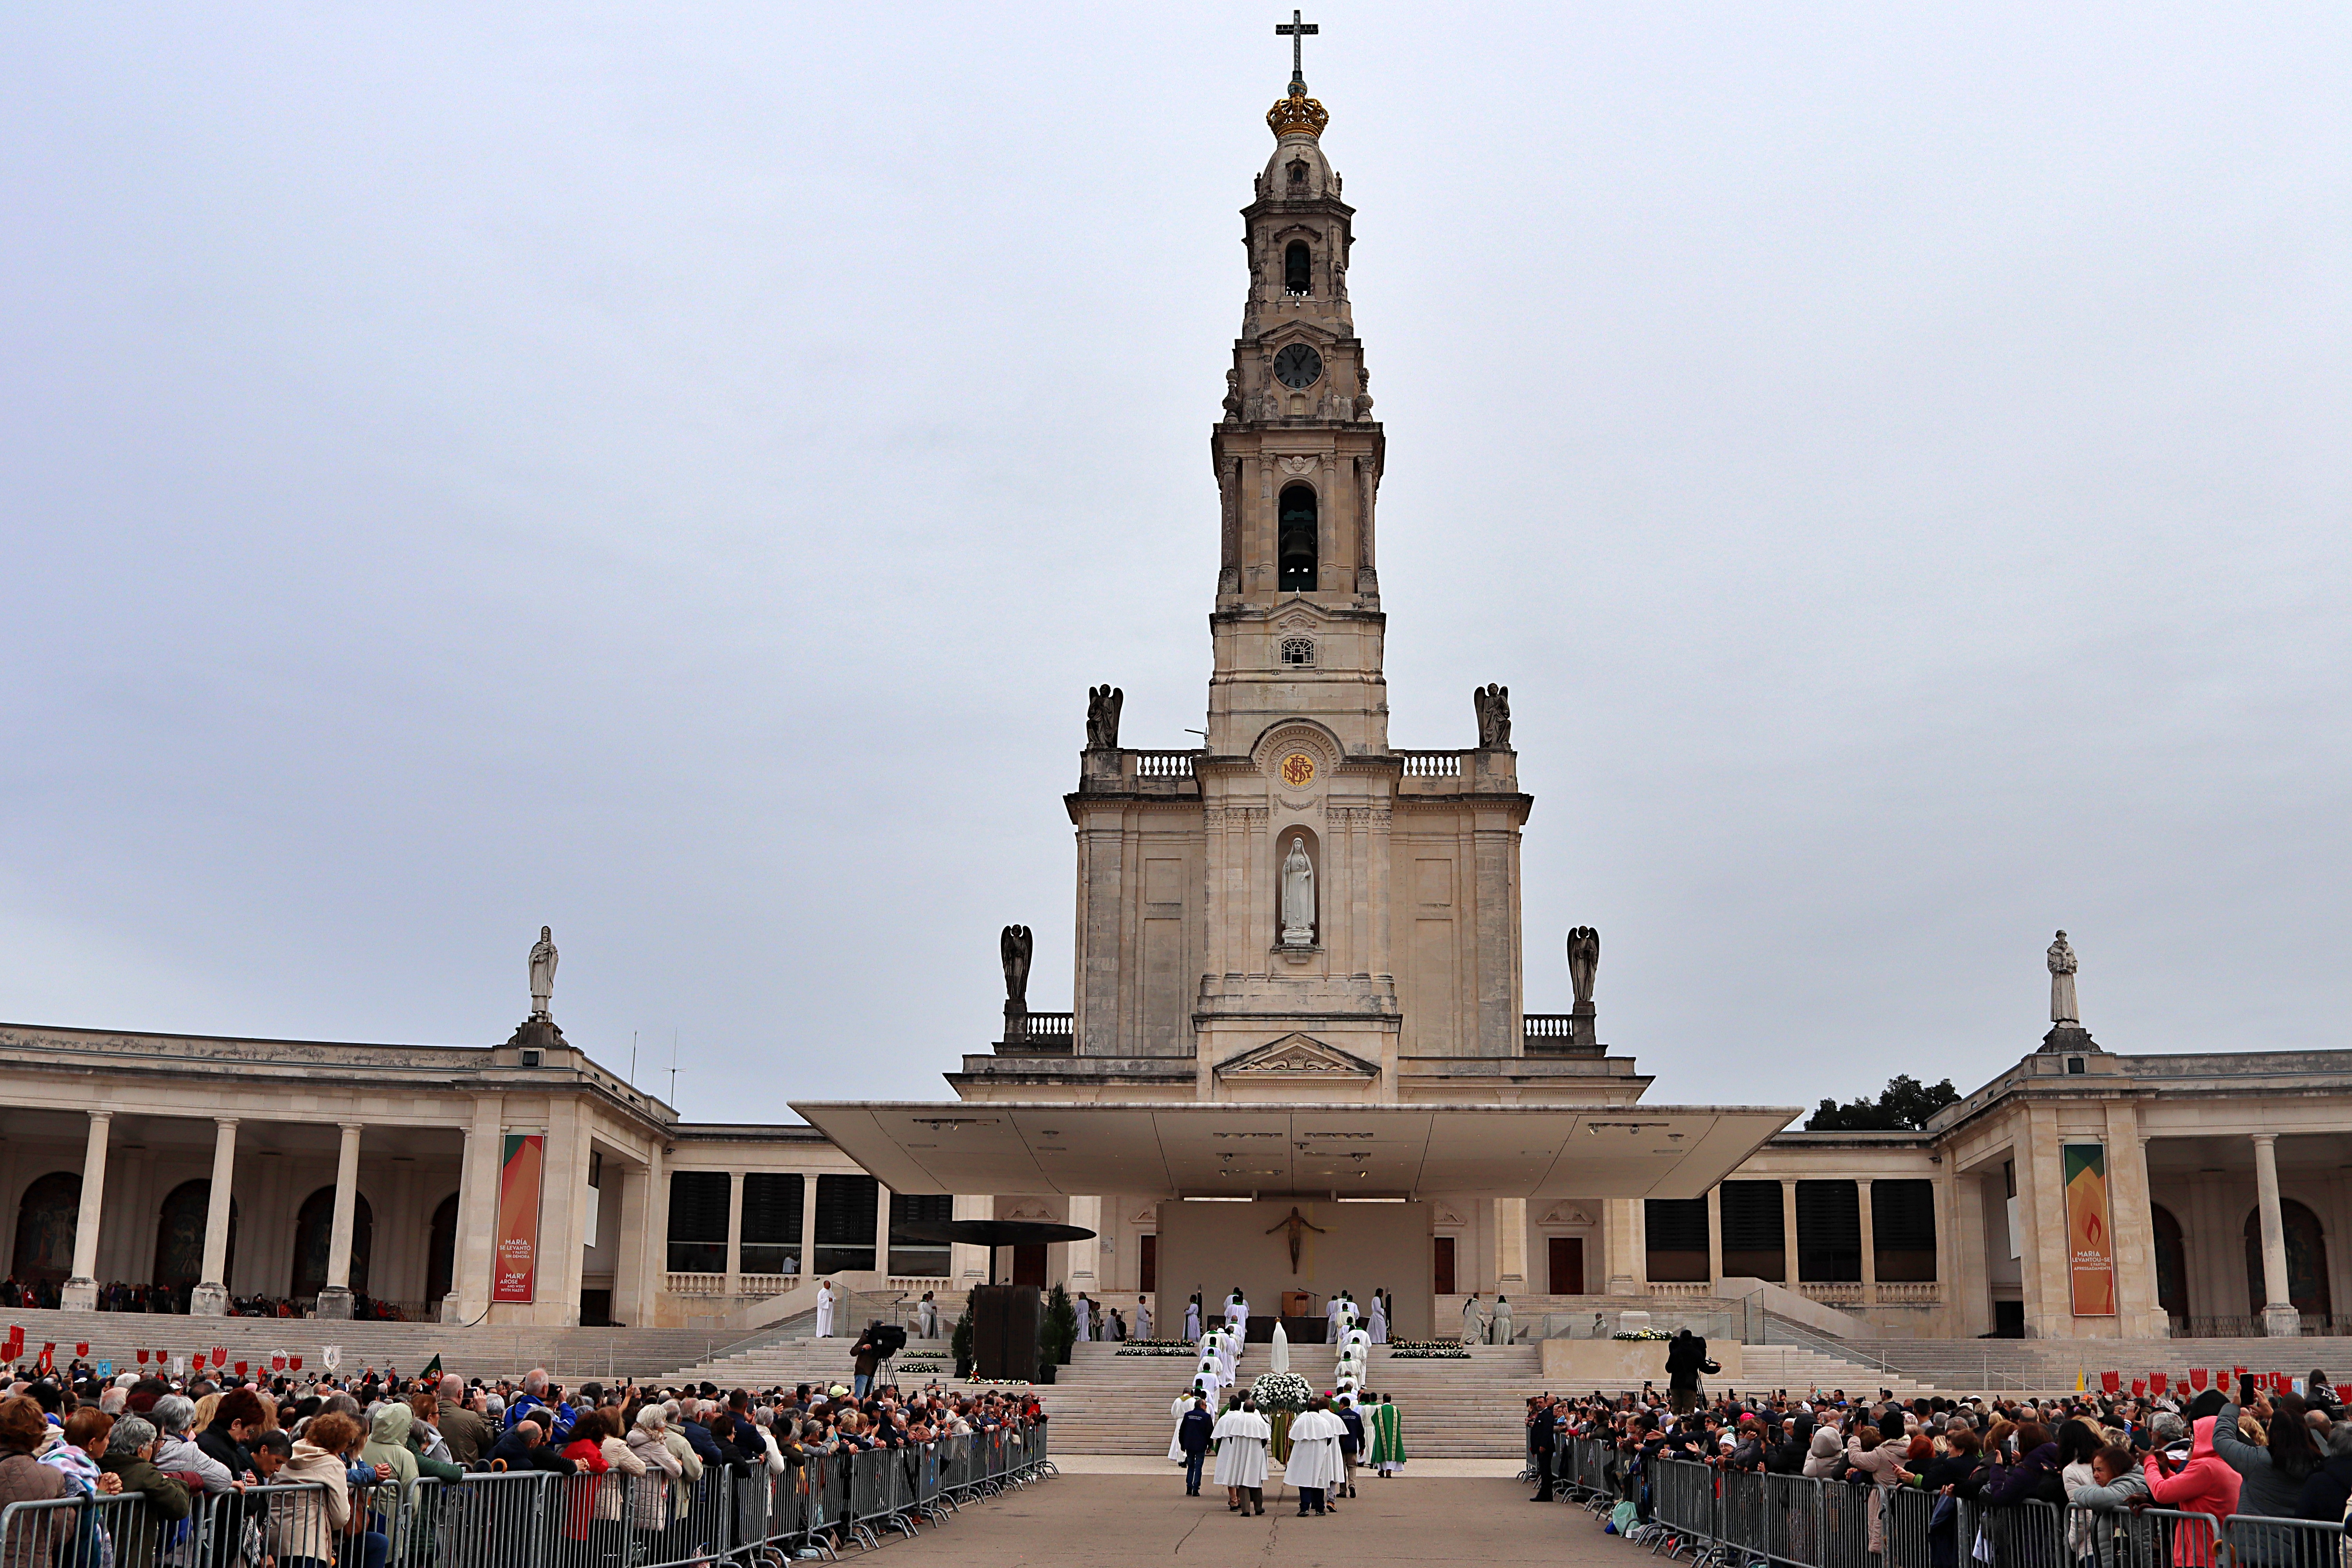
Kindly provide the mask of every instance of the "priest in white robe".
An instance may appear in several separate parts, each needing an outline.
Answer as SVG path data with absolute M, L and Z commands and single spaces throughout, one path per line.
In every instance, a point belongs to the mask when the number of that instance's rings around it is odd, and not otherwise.
M 1485 1338 L 1486 1318 L 1477 1296 L 1474 1291 L 1466 1300 L 1463 1308 L 1463 1321 L 1462 1341 L 1465 1346 L 1482 1343 Z
M 1184 1337 L 1187 1341 L 1197 1342 L 1200 1338 L 1202 1331 L 1201 1300 L 1199 1293 L 1195 1292 L 1187 1302 L 1184 1314 Z
M 1212 1436 L 1218 1447 L 1214 1483 L 1227 1488 L 1230 1511 L 1248 1515 L 1263 1515 L 1263 1489 L 1268 1475 L 1268 1449 L 1273 1429 L 1265 1417 L 1256 1412 L 1254 1402 L 1245 1396 L 1238 1406 L 1220 1417 Z
M 1286 1481 L 1299 1491 L 1299 1516 L 1331 1511 L 1327 1491 L 1339 1483 L 1344 1472 L 1338 1441 L 1346 1429 L 1343 1422 L 1330 1414 L 1328 1401 L 1318 1398 L 1292 1422 L 1289 1432 L 1290 1454 L 1285 1468 Z
M 1384 1344 L 1388 1342 L 1390 1330 L 1386 1299 L 1383 1293 L 1376 1290 L 1370 1304 L 1368 1323 L 1369 1342 L 1373 1344 Z
M 1148 1341 L 1151 1338 L 1153 1321 L 1148 1297 L 1139 1296 L 1137 1306 L 1133 1316 L 1135 1326 L 1134 1337 L 1139 1340 Z
M 1090 1342 L 1093 1339 L 1093 1304 L 1083 1291 L 1076 1296 L 1074 1305 L 1076 1342 Z
M 1239 1337 L 1245 1336 L 1247 1321 L 1250 1314 L 1248 1301 L 1237 1287 L 1230 1296 L 1223 1308 L 1223 1318 L 1226 1327 Z
M 1174 1424 L 1169 1451 L 1169 1458 L 1173 1464 L 1183 1465 L 1187 1460 L 1181 1445 L 1182 1419 L 1193 1407 L 1196 1395 L 1206 1392 L 1213 1400 L 1213 1385 L 1196 1378 L 1194 1385 L 1171 1401 L 1171 1419 Z
M 816 1298 L 814 1338 L 825 1338 L 834 1337 L 834 1321 L 836 1300 L 832 1282 L 828 1280 L 820 1284 Z

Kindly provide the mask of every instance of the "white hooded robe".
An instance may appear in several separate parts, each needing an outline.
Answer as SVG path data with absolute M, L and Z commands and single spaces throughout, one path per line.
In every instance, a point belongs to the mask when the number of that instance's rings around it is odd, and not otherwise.
M 1228 1487 L 1264 1487 L 1268 1474 L 1268 1447 L 1272 1434 L 1270 1423 L 1259 1413 L 1235 1409 L 1220 1417 L 1212 1436 L 1218 1446 L 1213 1484 Z

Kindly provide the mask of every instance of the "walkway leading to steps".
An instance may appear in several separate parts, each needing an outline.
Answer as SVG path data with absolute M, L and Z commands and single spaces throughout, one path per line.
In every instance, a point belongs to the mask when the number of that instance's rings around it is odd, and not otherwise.
M 1632 1550 L 1599 1531 L 1590 1514 L 1571 1506 L 1529 1504 L 1529 1488 L 1508 1479 L 1359 1479 L 1359 1498 L 1342 1500 L 1336 1514 L 1297 1518 L 1297 1494 L 1272 1479 L 1263 1516 L 1229 1513 L 1222 1490 L 1204 1484 L 1200 1499 L 1184 1496 L 1181 1471 L 1160 1478 L 1071 1474 L 971 1510 L 913 1541 L 888 1545 L 882 1557 L 898 1568 L 984 1563 L 994 1568 L 1087 1568 L 1126 1563 L 1282 1564 L 1284 1568 L 1425 1568 L 1432 1563 L 1493 1564 L 1499 1568 L 1631 1568 Z

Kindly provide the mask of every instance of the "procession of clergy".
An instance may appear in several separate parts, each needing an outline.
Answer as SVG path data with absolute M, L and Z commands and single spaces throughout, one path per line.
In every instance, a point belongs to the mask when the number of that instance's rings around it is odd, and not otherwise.
M 1340 1345 L 1331 1392 L 1310 1397 L 1287 1426 L 1287 1457 L 1281 1458 L 1286 1481 L 1299 1492 L 1299 1516 L 1337 1511 L 1336 1498 L 1356 1496 L 1353 1479 L 1360 1456 L 1386 1478 L 1403 1466 L 1400 1413 L 1385 1396 L 1376 1405 L 1360 1391 L 1371 1344 L 1388 1342 L 1388 1305 L 1383 1292 L 1375 1290 L 1367 1326 L 1359 1326 L 1360 1308 L 1344 1290 L 1328 1304 L 1328 1342 Z M 1226 1489 L 1229 1511 L 1244 1515 L 1264 1514 L 1263 1497 L 1276 1433 L 1251 1394 L 1232 1395 L 1222 1415 L 1212 1415 L 1211 1406 L 1236 1380 L 1236 1366 L 1245 1351 L 1249 1305 L 1238 1288 L 1226 1300 L 1221 1326 L 1202 1331 L 1201 1296 L 1196 1292 L 1186 1307 L 1187 1338 L 1196 1337 L 1201 1357 L 1191 1387 L 1171 1403 L 1175 1425 L 1169 1458 L 1185 1466 L 1187 1496 L 1199 1496 L 1206 1458 L 1215 1451 L 1214 1483 Z M 1288 1373 L 1288 1338 L 1278 1319 L 1268 1345 L 1269 1374 Z

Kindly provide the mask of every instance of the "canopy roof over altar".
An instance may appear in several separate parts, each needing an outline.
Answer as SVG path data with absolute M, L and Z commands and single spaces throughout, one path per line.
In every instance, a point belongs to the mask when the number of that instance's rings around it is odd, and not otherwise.
M 1443 1107 L 1234 1103 L 808 1102 L 792 1108 L 893 1191 L 914 1194 L 1043 1193 L 1246 1198 L 1255 1194 L 1402 1199 L 1440 1194 L 1500 1197 L 1691 1198 L 1701 1196 L 1801 1112 L 1796 1107 Z

